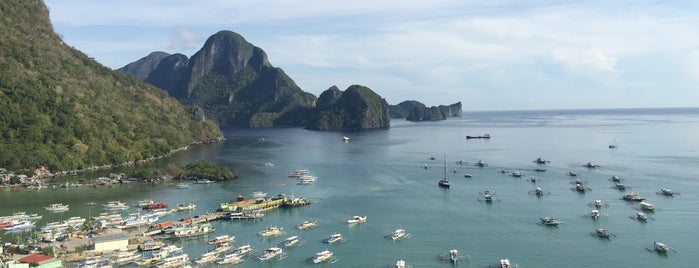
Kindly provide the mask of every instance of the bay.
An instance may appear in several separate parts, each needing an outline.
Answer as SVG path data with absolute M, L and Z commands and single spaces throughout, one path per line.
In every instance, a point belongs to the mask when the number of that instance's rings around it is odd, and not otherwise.
M 465 112 L 463 117 L 435 122 L 410 122 L 393 119 L 389 130 L 350 132 L 317 132 L 297 128 L 275 129 L 225 129 L 226 142 L 198 146 L 152 164 L 157 167 L 171 163 L 183 165 L 192 161 L 205 160 L 230 167 L 241 176 L 236 180 L 180 190 L 166 184 L 154 186 L 133 183 L 110 188 L 75 188 L 34 191 L 19 190 L 0 192 L 0 216 L 19 211 L 44 213 L 43 207 L 51 203 L 71 204 L 71 211 L 61 214 L 46 215 L 37 225 L 67 217 L 96 215 L 99 209 L 82 206 L 85 201 L 106 202 L 114 199 L 134 203 L 146 197 L 173 205 L 190 201 L 198 205 L 196 211 L 171 215 L 163 220 L 175 220 L 215 210 L 221 202 L 233 201 L 238 195 L 249 196 L 253 191 L 302 196 L 315 202 L 310 206 L 269 211 L 262 220 L 238 222 L 220 221 L 213 223 L 217 231 L 208 237 L 225 234 L 236 236 L 236 245 L 250 244 L 260 251 L 273 246 L 289 235 L 300 235 L 308 244 L 287 250 L 289 257 L 281 261 L 259 262 L 251 258 L 239 267 L 304 267 L 308 258 L 325 249 L 332 250 L 340 260 L 327 267 L 384 267 L 402 259 L 415 267 L 440 267 L 449 265 L 436 258 L 452 249 L 471 256 L 471 267 L 483 267 L 497 264 L 502 257 L 522 267 L 688 267 L 699 260 L 694 254 L 695 226 L 699 219 L 697 196 L 699 153 L 699 109 L 649 109 Z M 653 220 L 643 224 L 628 217 L 638 212 L 638 203 L 620 200 L 624 192 L 614 189 L 609 177 L 622 176 L 625 184 L 657 207 Z M 177 241 L 193 259 L 207 250 L 206 238 Z M 298 185 L 286 175 L 296 169 L 308 169 L 319 181 L 310 185 Z M 256 233 L 268 226 L 282 226 L 288 234 L 273 240 L 261 239 Z M 647 251 L 654 241 L 661 241 L 679 251 L 665 256 Z M 603 216 L 596 221 L 586 216 L 593 209 L 588 204 L 597 198 L 610 205 L 600 210 Z M 573 178 L 566 174 L 574 170 L 591 191 L 580 193 L 571 190 Z M 413 237 L 394 242 L 383 237 L 398 228 L 405 228 Z M 299 232 L 293 226 L 307 219 L 318 219 L 318 228 Z M 336 231 L 348 238 L 344 243 L 328 245 L 320 241 Z M 537 224 L 540 217 L 552 216 L 565 223 L 553 228 Z M 606 241 L 590 235 L 596 228 L 604 228 L 617 235 Z M 438 188 L 437 181 L 443 176 L 445 155 L 451 189 Z M 490 204 L 478 201 L 485 189 L 493 190 L 498 201 Z M 367 223 L 347 226 L 346 219 L 354 215 L 367 215 Z M 682 194 L 671 198 L 655 194 L 662 188 L 670 188 Z M 538 185 L 551 194 L 539 197 L 529 194 Z M 489 133 L 492 139 L 465 139 L 465 135 L 479 135 Z M 538 156 L 552 162 L 542 166 L 532 163 Z M 582 167 L 587 161 L 601 165 L 594 169 Z M 486 167 L 473 166 L 479 159 L 487 163 Z M 522 172 L 522 179 L 509 175 L 514 171 Z M 619 146 L 615 149 L 607 148 L 613 141 Z M 351 139 L 347 143 L 340 141 L 344 135 Z M 547 172 L 534 172 L 535 168 L 545 168 Z M 529 181 L 534 175 L 538 183 Z

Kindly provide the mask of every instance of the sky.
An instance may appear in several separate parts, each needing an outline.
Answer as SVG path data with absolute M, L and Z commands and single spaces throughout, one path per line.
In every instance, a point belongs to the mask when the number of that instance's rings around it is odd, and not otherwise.
M 429 106 L 450 104 L 461 101 L 464 111 L 670 107 L 699 107 L 699 1 L 593 0 L 589 1 L 505 0 L 412 0 L 392 1 L 361 0 L 347 1 L 323 0 L 265 0 L 247 1 L 225 0 L 122 0 L 118 1 L 46 0 L 54 28 L 67 44 L 76 48 L 108 67 L 116 69 L 156 51 L 183 54 L 190 57 L 200 49 L 208 37 L 223 29 L 238 32 L 249 42 L 265 51 L 271 64 L 284 70 L 303 90 L 317 95 L 334 85 L 343 90 L 354 84 L 367 86 L 393 104 L 406 100 L 417 100 Z

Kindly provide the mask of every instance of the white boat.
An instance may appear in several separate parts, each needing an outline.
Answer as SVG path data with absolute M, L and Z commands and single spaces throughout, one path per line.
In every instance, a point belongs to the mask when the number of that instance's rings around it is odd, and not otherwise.
M 136 250 L 132 250 L 134 251 L 120 251 L 112 255 L 110 259 L 112 263 L 119 266 L 128 264 L 134 262 L 142 257 L 138 254 Z
M 600 215 L 599 210 L 595 209 L 596 210 L 592 210 L 590 214 L 590 216 L 594 219 L 600 218 L 599 217 Z
M 155 203 L 154 200 L 150 199 L 146 199 L 138 201 L 138 205 L 140 208 L 144 208 L 151 204 Z
M 181 203 L 183 204 L 178 204 L 176 208 L 177 211 L 184 211 L 193 210 L 196 208 L 196 204 L 190 203 Z
M 635 216 L 636 217 L 632 216 L 631 215 L 632 219 L 636 219 L 636 220 L 644 222 L 648 220 L 649 218 L 650 217 L 646 214 L 642 212 L 637 212 Z
M 218 258 L 218 254 L 217 252 L 209 251 L 211 252 L 207 252 L 203 253 L 201 257 L 195 260 L 195 263 L 200 264 L 209 264 L 215 262 Z
M 119 210 L 126 210 L 129 208 L 124 202 L 118 201 L 110 201 L 106 204 L 104 204 L 102 205 L 105 210 L 112 210 L 110 211 Z
M 216 263 L 221 264 L 228 264 L 232 265 L 244 262 L 243 257 L 242 255 L 236 253 L 232 253 L 224 256 L 221 260 Z
M 288 177 L 296 178 L 300 178 L 302 175 L 306 175 L 310 172 L 309 171 L 305 169 L 300 169 L 302 170 L 296 170 L 291 173 Z
M 177 255 L 174 255 L 167 257 L 159 262 L 158 263 L 156 267 L 161 268 L 179 267 L 189 263 L 190 260 L 188 255 L 186 254 L 181 254 Z
M 595 235 L 601 238 L 606 238 L 608 239 L 616 235 L 610 232 L 605 229 L 603 229 L 599 228 L 601 229 L 596 229 L 595 232 L 590 233 L 594 235 Z
M 267 193 L 259 191 L 256 191 L 251 194 L 251 196 L 254 198 L 265 198 L 267 195 Z
M 280 242 L 278 246 L 282 248 L 291 247 L 297 245 L 301 243 L 300 237 L 298 236 L 293 236 L 286 238 L 284 241 Z
M 10 226 L 4 227 L 4 230 L 9 232 L 10 231 L 17 231 L 30 229 L 34 227 L 34 222 L 28 221 L 20 221 Z
M 302 185 L 305 184 L 311 184 L 317 181 L 317 177 L 309 175 L 302 175 L 297 179 L 300 181 L 297 183 Z
M 248 254 L 253 252 L 254 250 L 252 246 L 248 244 L 249 245 L 244 245 L 234 249 L 232 253 L 240 256 L 244 256 Z
M 174 188 L 177 189 L 188 189 L 190 188 L 190 184 L 184 183 L 178 183 L 174 185 Z
M 130 217 L 126 219 L 123 223 L 118 225 L 113 226 L 119 229 L 124 229 L 135 228 L 140 226 L 149 224 L 157 221 L 160 218 L 156 215 L 148 214 L 144 215 L 136 214 L 131 214 Z
M 317 226 L 317 221 L 315 220 L 306 220 L 297 225 L 297 229 L 301 230 L 305 230 L 313 228 Z
M 398 228 L 400 229 L 396 229 L 392 234 L 386 236 L 386 237 L 391 239 L 392 240 L 397 240 L 407 238 L 411 237 L 410 236 L 410 234 L 405 232 L 405 229 L 403 228 Z
M 679 193 L 674 193 L 673 190 L 666 188 L 664 188 L 660 190 L 661 191 L 657 193 L 663 195 L 667 196 L 670 196 L 679 195 Z
M 344 239 L 343 238 L 342 234 L 338 233 L 334 233 L 329 237 L 323 240 L 323 243 L 327 243 L 331 244 L 332 243 L 340 242 Z
M 275 258 L 282 258 L 283 256 L 283 249 L 278 247 L 272 247 L 267 249 L 257 258 L 261 261 L 266 261 Z
M 512 264 L 511 266 L 509 259 L 505 258 L 500 260 L 500 264 L 501 268 L 512 268 Z
M 349 142 L 350 138 L 346 136 L 343 136 L 342 139 L 343 142 Z
M 518 171 L 516 171 L 511 174 L 512 177 L 516 177 L 517 178 L 522 177 L 522 174 Z
M 235 236 L 223 235 L 219 236 L 217 236 L 213 239 L 209 240 L 208 243 L 210 245 L 216 245 L 226 243 L 230 243 L 234 242 L 235 238 Z
M 273 226 L 269 226 L 271 227 L 268 227 L 264 230 L 259 232 L 258 234 L 263 237 L 274 237 L 279 236 L 285 234 L 285 233 L 283 230 L 283 228 Z
M 600 166 L 598 165 L 597 165 L 592 162 L 588 162 L 584 165 L 582 166 L 589 168 L 595 168 Z
M 542 164 L 542 165 L 547 163 L 550 161 L 545 160 L 541 157 L 538 157 L 534 162 L 538 164 Z
M 640 208 L 641 210 L 650 211 L 654 211 L 655 207 L 650 203 L 644 202 L 640 202 Z
M 455 249 L 453 249 L 449 251 L 449 258 L 452 263 L 456 264 L 458 261 L 458 251 Z
M 450 188 L 450 183 L 447 176 L 447 167 L 446 160 L 446 156 L 445 154 L 444 161 L 444 174 L 443 178 L 438 181 L 438 186 L 442 187 L 443 188 Z M 455 170 L 454 172 L 456 172 Z
M 326 250 L 320 252 L 319 253 L 318 251 L 312 259 L 312 262 L 315 264 L 326 262 L 330 261 L 333 257 L 333 252 Z
M 188 237 L 199 236 L 214 232 L 215 228 L 209 223 L 205 223 L 201 224 L 188 226 L 183 227 L 185 228 L 179 228 L 174 230 L 169 238 L 183 238 Z
M 558 221 L 553 218 L 549 217 L 543 217 L 545 218 L 540 218 L 540 221 L 542 225 L 551 226 L 557 226 L 563 222 Z
M 405 268 L 409 267 L 407 266 L 405 261 L 401 259 L 401 260 L 396 261 L 396 264 L 393 266 L 391 267 L 398 268 Z
M 574 171 L 570 171 L 569 170 L 568 175 L 573 177 L 577 176 L 577 173 Z
M 231 245 L 227 242 L 224 243 L 218 244 L 210 251 L 212 252 L 219 253 L 223 253 L 228 251 L 232 249 Z
M 485 161 L 480 160 L 479 161 L 474 164 L 474 165 L 480 167 L 484 167 L 488 165 L 484 162 Z
M 348 225 L 349 224 L 353 224 L 365 222 L 367 218 L 367 216 L 356 215 L 351 218 L 347 220 Z
M 47 207 L 44 207 L 46 211 L 51 212 L 64 212 L 69 210 L 69 205 L 66 205 L 58 203 L 53 203 L 55 204 L 51 204 Z
M 194 182 L 196 184 L 209 184 L 214 182 L 214 181 L 207 179 L 199 179 Z

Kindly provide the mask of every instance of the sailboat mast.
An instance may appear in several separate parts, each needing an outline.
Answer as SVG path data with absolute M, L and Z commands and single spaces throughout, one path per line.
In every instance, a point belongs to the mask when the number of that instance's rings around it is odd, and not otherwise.
M 444 157 L 444 179 L 447 180 L 447 169 L 446 154 Z

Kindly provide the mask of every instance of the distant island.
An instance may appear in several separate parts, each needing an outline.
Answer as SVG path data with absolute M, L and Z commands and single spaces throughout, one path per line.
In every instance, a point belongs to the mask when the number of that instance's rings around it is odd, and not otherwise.
M 253 127 L 272 127 L 297 126 L 315 130 L 331 130 L 384 129 L 390 127 L 389 118 L 405 118 L 411 121 L 426 121 L 443 120 L 448 117 L 461 116 L 461 102 L 447 106 L 427 107 L 418 101 L 409 101 L 394 105 L 387 105 L 382 97 L 367 87 L 356 85 L 350 86 L 344 94 L 334 86 L 325 91 L 317 98 L 312 94 L 304 91 L 280 68 L 272 66 L 266 54 L 262 49 L 251 44 L 241 35 L 231 31 L 223 30 L 208 38 L 202 48 L 190 58 L 181 54 L 170 54 L 163 52 L 154 52 L 119 69 L 123 73 L 129 74 L 166 91 L 185 105 L 190 105 L 202 110 L 206 117 L 214 121 L 221 126 Z

